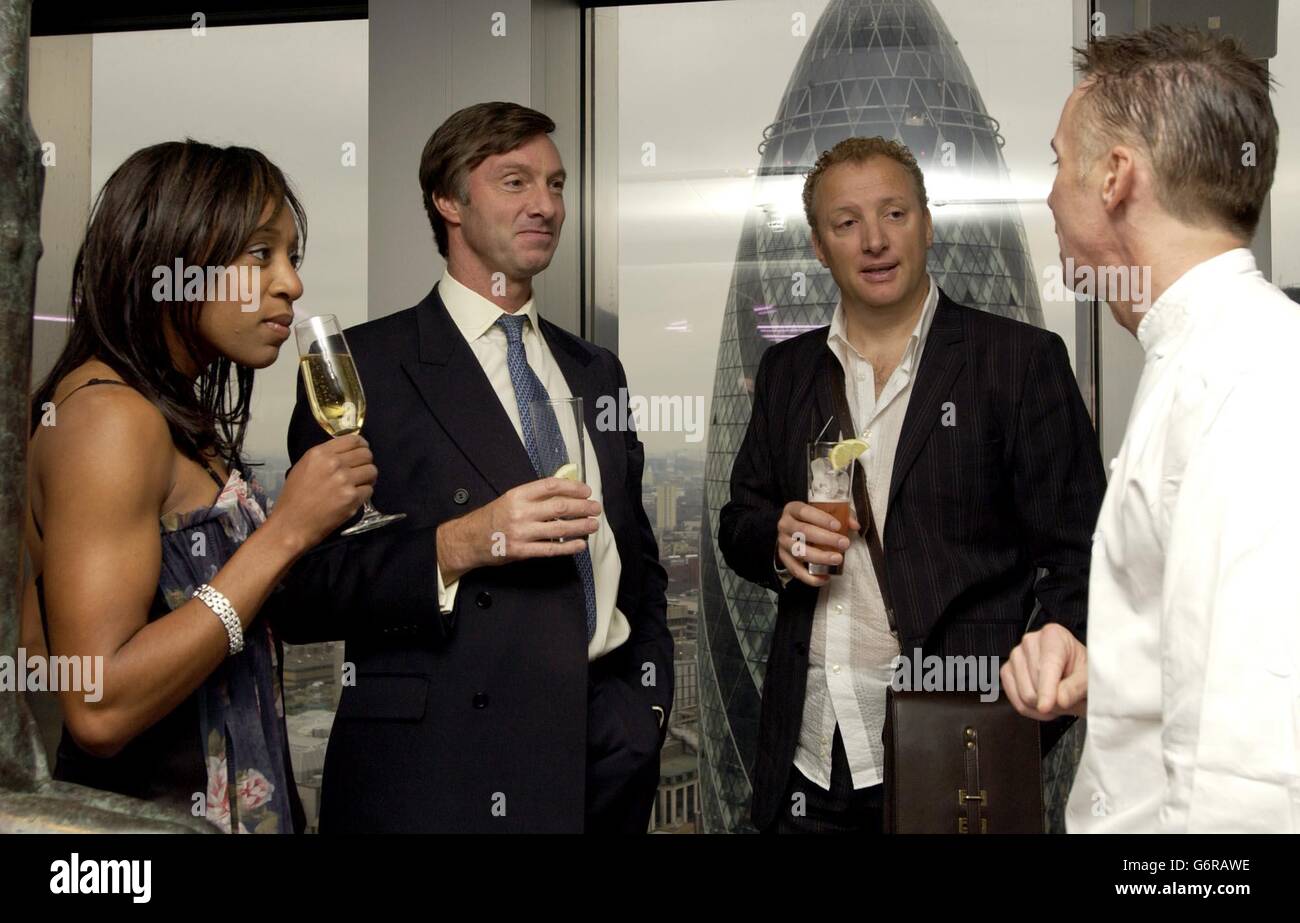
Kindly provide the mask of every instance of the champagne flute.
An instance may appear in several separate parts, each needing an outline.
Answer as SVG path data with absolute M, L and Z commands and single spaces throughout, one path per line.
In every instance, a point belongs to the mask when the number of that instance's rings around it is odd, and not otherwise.
M 300 358 L 300 367 L 309 404 L 315 419 L 332 438 L 360 431 L 365 420 L 366 398 L 349 349 L 336 317 L 332 315 L 312 316 L 294 326 Z M 368 500 L 364 502 L 362 519 L 340 533 L 348 536 L 366 532 L 405 518 L 405 513 L 381 514 Z

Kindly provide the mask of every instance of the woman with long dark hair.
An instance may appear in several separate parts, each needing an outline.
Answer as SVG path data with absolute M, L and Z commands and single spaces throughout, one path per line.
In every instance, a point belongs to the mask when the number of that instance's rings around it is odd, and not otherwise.
M 255 149 L 220 148 L 188 140 L 154 145 L 134 153 L 114 172 L 97 198 L 73 272 L 71 335 L 59 359 L 32 399 L 27 540 L 35 575 L 25 618 L 24 642 L 55 657 L 93 658 L 102 665 L 98 692 L 59 690 L 64 719 L 55 778 L 195 810 L 223 831 L 295 832 L 304 825 L 289 760 L 281 687 L 281 648 L 259 610 L 296 560 L 349 518 L 370 495 L 377 472 L 361 435 L 334 438 L 310 450 L 293 468 L 272 511 L 241 456 L 255 369 L 271 366 L 292 329 L 294 301 L 303 293 L 297 271 L 306 215 L 281 171 Z

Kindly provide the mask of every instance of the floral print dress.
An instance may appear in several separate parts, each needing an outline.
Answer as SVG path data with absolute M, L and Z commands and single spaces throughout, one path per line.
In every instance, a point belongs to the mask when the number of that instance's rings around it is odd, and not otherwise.
M 258 617 L 245 632 L 245 647 L 239 654 L 227 657 L 195 692 L 206 763 L 207 789 L 203 813 L 208 821 L 224 832 L 253 833 L 293 833 L 295 825 L 282 692 L 279 648 L 266 618 Z M 162 562 L 158 588 L 171 610 L 189 601 L 198 586 L 211 580 L 253 530 L 266 521 L 267 499 L 254 477 L 247 479 L 234 467 L 215 502 L 208 508 L 161 517 Z

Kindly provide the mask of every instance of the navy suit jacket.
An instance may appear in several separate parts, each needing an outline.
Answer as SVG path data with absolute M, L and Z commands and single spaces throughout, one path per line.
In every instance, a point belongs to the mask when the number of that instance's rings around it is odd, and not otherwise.
M 439 614 L 436 585 L 436 527 L 537 478 L 520 440 L 474 354 L 450 318 L 436 287 L 415 307 L 354 327 L 345 333 L 368 399 L 364 429 L 380 472 L 372 502 L 383 512 L 406 512 L 407 520 L 361 535 L 328 541 L 293 567 L 272 613 L 280 636 L 292 643 L 343 639 L 357 680 L 343 690 L 324 765 L 321 831 L 583 831 L 589 669 L 582 589 L 572 557 L 527 560 L 464 573 L 450 617 Z M 617 357 L 541 319 L 539 327 L 574 396 L 580 396 L 601 475 L 604 514 L 613 532 L 622 564 L 616 604 L 630 621 L 630 640 L 598 662 L 603 674 L 622 678 L 621 695 L 604 697 L 627 710 L 622 719 L 656 751 L 662 740 L 652 705 L 671 711 L 673 676 L 672 640 L 666 625 L 666 576 L 640 495 L 645 450 L 633 430 L 596 426 L 598 397 L 616 397 L 627 381 Z M 292 462 L 326 436 L 310 414 L 301 383 L 288 437 Z

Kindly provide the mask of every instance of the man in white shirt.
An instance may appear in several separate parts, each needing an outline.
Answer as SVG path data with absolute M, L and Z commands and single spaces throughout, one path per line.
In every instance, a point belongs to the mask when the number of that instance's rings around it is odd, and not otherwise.
M 1096 292 L 1146 351 L 1142 376 L 1093 539 L 1087 644 L 1050 626 L 1026 636 L 1003 670 L 1003 685 L 1021 713 L 1040 718 L 1087 713 L 1086 745 L 1066 814 L 1070 832 L 1300 832 L 1300 544 L 1300 480 L 1295 475 L 1300 442 L 1293 406 L 1300 389 L 1300 310 L 1261 275 L 1248 248 L 1274 175 L 1278 135 L 1266 69 L 1230 41 L 1164 28 L 1100 41 L 1079 52 L 1082 81 L 1066 102 L 1053 143 L 1060 164 L 1050 199 L 1063 259 L 1080 267 L 1075 280 L 1106 277 L 1111 288 Z
M 324 768 L 321 831 L 645 832 L 649 825 L 673 687 L 672 641 L 666 626 L 666 577 L 640 496 L 645 452 L 628 420 L 598 425 L 602 397 L 613 402 L 627 381 L 617 357 L 547 322 L 536 309 L 531 279 L 549 265 L 563 224 L 565 173 L 547 115 L 512 103 L 484 103 L 458 111 L 432 134 L 420 160 L 423 201 L 447 271 L 419 305 L 347 331 L 348 343 L 369 399 L 363 434 L 384 464 L 386 486 L 375 491 L 379 507 L 408 513 L 408 522 L 342 541 L 311 572 L 321 575 L 315 605 L 303 606 L 301 632 L 345 637 L 357 683 L 344 689 Z M 301 392 L 289 438 L 293 459 L 320 437 Z M 537 402 L 582 398 L 582 420 Z M 548 437 L 568 435 L 569 455 L 547 456 Z M 397 612 L 377 610 L 373 598 L 410 600 Z

